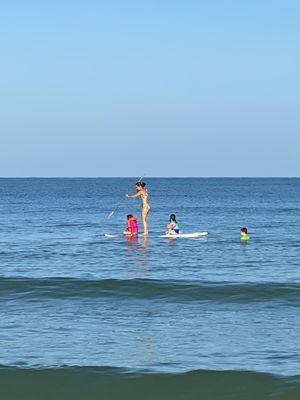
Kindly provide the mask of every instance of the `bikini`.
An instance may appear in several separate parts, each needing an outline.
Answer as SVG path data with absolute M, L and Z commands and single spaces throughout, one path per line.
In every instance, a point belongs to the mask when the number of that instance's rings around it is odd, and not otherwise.
M 141 194 L 142 202 L 142 207 L 143 211 L 147 211 L 147 213 L 150 209 L 151 208 L 149 204 L 148 203 L 148 194 L 147 190 L 144 190 L 144 194 Z

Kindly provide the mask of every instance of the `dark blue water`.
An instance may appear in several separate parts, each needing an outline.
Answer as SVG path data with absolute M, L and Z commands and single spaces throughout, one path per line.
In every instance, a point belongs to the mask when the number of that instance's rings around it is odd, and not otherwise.
M 47 375 L 45 386 L 59 370 L 77 382 L 76 376 L 86 376 L 86 367 L 92 368 L 92 375 L 117 381 L 124 379 L 123 371 L 138 374 L 151 373 L 159 380 L 166 376 L 162 391 L 173 376 L 181 376 L 182 384 L 177 387 L 176 393 L 185 387 L 191 377 L 185 373 L 200 374 L 196 380 L 214 382 L 217 374 L 224 374 L 239 395 L 238 399 L 247 398 L 238 388 L 249 383 L 247 393 L 262 399 L 271 394 L 262 390 L 270 380 L 280 380 L 280 394 L 287 384 L 286 379 L 300 375 L 300 179 L 146 179 L 152 208 L 149 218 L 150 236 L 133 241 L 119 236 L 107 239 L 104 233 L 121 233 L 125 226 L 125 217 L 129 212 L 140 217 L 140 200 L 125 199 L 125 193 L 134 191 L 134 179 L 0 179 L 0 273 L 1 319 L 0 380 L 23 380 L 23 371 L 31 371 L 35 382 L 38 371 Z M 209 231 L 208 238 L 171 240 L 158 237 L 164 231 L 170 213 L 176 213 L 181 228 L 186 232 Z M 251 238 L 247 245 L 240 244 L 239 229 L 246 225 Z M 183 398 L 197 398 L 199 394 L 192 375 L 193 392 L 186 391 Z M 222 398 L 222 391 L 218 394 L 203 392 L 203 398 Z M 297 394 L 277 398 L 299 398 L 300 384 L 296 383 Z M 120 206 L 112 218 L 106 217 L 123 198 Z M 18 398 L 19 393 L 9 396 L 7 391 L 6 398 Z M 89 393 L 85 393 L 85 398 L 95 398 Z M 246 377 L 237 371 L 248 371 Z M 77 390 L 69 398 L 77 398 Z M 153 383 L 144 382 L 145 388 Z M 27 398 L 35 398 L 31 392 Z M 160 398 L 157 392 L 153 398 Z

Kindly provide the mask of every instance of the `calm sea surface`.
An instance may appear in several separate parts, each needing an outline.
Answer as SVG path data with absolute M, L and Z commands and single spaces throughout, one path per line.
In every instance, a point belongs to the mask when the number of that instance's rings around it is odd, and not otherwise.
M 0 336 L 0 382 L 5 399 L 162 399 L 300 399 L 300 179 L 146 179 L 152 209 L 149 218 L 150 236 L 146 239 L 128 240 L 121 235 L 111 238 L 104 237 L 105 233 L 122 233 L 128 212 L 140 217 L 140 200 L 125 199 L 125 193 L 134 191 L 134 179 L 0 179 L 0 311 L 1 315 Z M 164 232 L 170 213 L 176 213 L 180 227 L 184 232 L 209 231 L 208 238 L 172 240 L 158 237 Z M 239 229 L 247 225 L 251 239 L 245 246 L 239 242 Z M 106 218 L 121 200 L 121 205 L 111 219 Z

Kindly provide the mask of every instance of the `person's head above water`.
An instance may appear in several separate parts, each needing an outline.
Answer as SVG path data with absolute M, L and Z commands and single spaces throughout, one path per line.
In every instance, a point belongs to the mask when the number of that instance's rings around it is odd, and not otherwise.
M 127 214 L 127 219 L 129 219 L 133 218 L 133 215 L 129 214 L 128 216 Z
M 246 227 L 242 227 L 240 230 L 241 240 L 249 240 L 248 231 Z
M 175 214 L 171 214 L 169 219 L 171 223 L 172 222 L 177 222 L 176 219 L 176 215 Z

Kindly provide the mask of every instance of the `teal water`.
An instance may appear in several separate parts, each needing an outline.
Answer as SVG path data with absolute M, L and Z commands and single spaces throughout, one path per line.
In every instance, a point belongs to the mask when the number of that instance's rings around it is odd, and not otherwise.
M 300 235 L 300 179 L 147 179 L 152 209 L 149 219 L 150 236 L 132 241 L 122 237 L 106 238 L 104 233 L 122 233 L 127 213 L 139 216 L 140 202 L 126 199 L 124 195 L 129 189 L 134 190 L 134 179 L 0 179 L 0 298 L 1 325 L 0 382 L 6 399 L 25 399 L 76 398 L 235 399 L 298 399 L 300 395 L 300 317 Z M 158 237 L 164 231 L 169 213 L 177 214 L 180 227 L 186 232 L 209 230 L 208 238 L 171 240 Z M 251 239 L 247 245 L 240 244 L 239 230 L 244 224 L 248 227 Z M 113 217 L 108 219 L 108 215 L 124 196 L 124 200 Z

